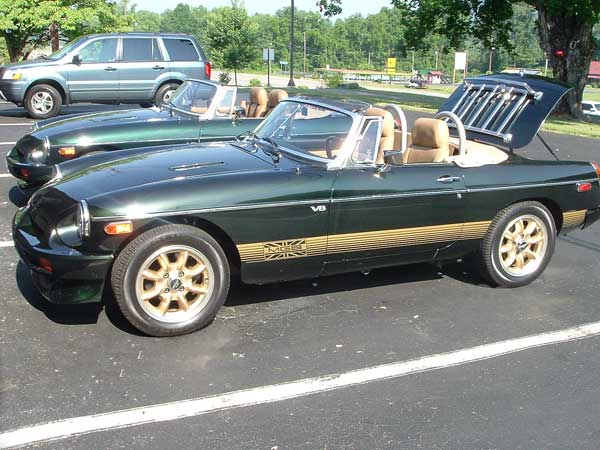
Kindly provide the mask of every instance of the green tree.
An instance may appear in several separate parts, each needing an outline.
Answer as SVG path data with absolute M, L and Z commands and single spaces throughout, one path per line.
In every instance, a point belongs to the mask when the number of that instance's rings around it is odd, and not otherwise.
M 139 31 L 150 32 L 159 32 L 161 29 L 161 17 L 159 14 L 149 11 L 141 10 L 134 13 L 135 29 Z
M 172 10 L 165 10 L 162 14 L 160 20 L 160 31 L 169 32 L 179 32 L 194 35 L 200 42 L 204 44 L 206 40 L 206 30 L 208 23 L 208 18 L 209 12 L 204 6 L 192 7 L 186 4 L 180 3 Z
M 35 47 L 47 43 L 50 39 L 50 28 L 52 27 L 66 38 L 71 38 L 84 33 L 129 30 L 131 26 L 131 22 L 128 16 L 123 15 L 118 12 L 115 3 L 105 0 L 0 0 L 0 10 L 4 13 L 0 15 L 0 35 L 4 38 L 10 60 L 14 62 L 26 58 Z
M 236 2 L 232 2 L 233 7 L 223 7 L 215 9 L 210 13 L 207 33 L 207 37 L 211 50 L 211 57 L 217 66 L 234 70 L 234 79 L 237 86 L 237 70 L 247 66 L 258 57 L 258 28 L 256 23 L 250 19 L 245 9 Z

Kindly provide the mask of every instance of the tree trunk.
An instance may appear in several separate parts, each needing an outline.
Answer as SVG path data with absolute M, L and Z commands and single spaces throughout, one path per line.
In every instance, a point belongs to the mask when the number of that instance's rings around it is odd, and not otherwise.
M 538 33 L 541 47 L 546 53 L 555 78 L 573 85 L 575 89 L 569 92 L 566 97 L 556 109 L 558 113 L 570 114 L 577 118 L 582 118 L 581 102 L 589 71 L 590 63 L 595 50 L 595 44 L 592 33 L 594 24 L 587 17 L 559 15 L 553 15 L 545 9 L 543 2 L 537 2 L 538 16 Z M 563 56 L 557 55 L 556 52 L 561 50 L 565 52 Z
M 238 86 L 237 75 L 237 67 L 234 66 L 234 82 L 236 87 Z
M 55 52 L 59 50 L 59 28 L 57 23 L 55 22 L 54 22 L 49 26 L 49 30 L 50 40 L 52 52 Z

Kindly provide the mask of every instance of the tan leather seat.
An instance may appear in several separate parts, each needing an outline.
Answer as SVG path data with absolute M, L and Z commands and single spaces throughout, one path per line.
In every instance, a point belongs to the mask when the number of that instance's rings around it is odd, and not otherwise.
M 268 98 L 267 92 L 264 88 L 260 87 L 251 87 L 249 95 L 249 102 L 246 109 L 246 117 L 253 118 L 259 118 L 264 116 L 267 110 Z
M 412 141 L 403 156 L 403 160 L 404 164 L 411 163 L 424 163 L 443 162 L 450 156 L 449 139 L 449 130 L 446 122 L 436 119 L 420 118 L 415 121 L 411 136 Z
M 267 109 L 266 114 L 268 114 L 282 101 L 288 98 L 288 94 L 285 90 L 279 89 L 274 89 L 269 92 L 268 97 Z
M 381 108 L 371 107 L 366 112 L 366 116 L 378 116 L 383 117 L 383 122 L 381 132 L 381 137 L 376 162 L 378 164 L 384 164 L 384 150 L 394 150 L 394 120 L 392 114 L 388 111 Z

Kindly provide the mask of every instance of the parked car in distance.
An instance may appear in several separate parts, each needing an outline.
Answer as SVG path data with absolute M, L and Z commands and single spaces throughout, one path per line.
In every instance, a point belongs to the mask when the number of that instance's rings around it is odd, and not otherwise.
M 600 117 L 600 102 L 592 101 L 582 101 L 582 105 L 583 113 L 590 116 Z
M 211 66 L 203 50 L 196 39 L 190 35 L 174 33 L 120 33 L 116 34 L 99 34 L 83 36 L 69 43 L 51 55 L 38 59 L 9 64 L 0 68 L 0 97 L 25 108 L 32 118 L 43 119 L 57 115 L 61 106 L 79 102 L 108 103 L 112 104 L 135 103 L 148 106 L 165 102 L 185 79 L 192 78 L 210 80 Z
M 570 161 L 535 161 L 518 156 L 513 150 L 526 146 L 535 136 L 544 120 L 569 88 L 548 80 L 504 75 L 470 79 L 449 98 L 436 119 L 419 118 L 411 131 L 396 126 L 391 112 L 362 103 L 300 98 L 286 99 L 243 141 L 192 145 L 133 156 L 86 168 L 43 186 L 15 216 L 13 226 L 15 246 L 42 294 L 55 303 L 100 302 L 107 283 L 111 283 L 115 302 L 131 324 L 149 335 L 166 336 L 190 332 L 210 324 L 227 296 L 232 271 L 238 272 L 244 282 L 258 284 L 419 262 L 453 260 L 472 254 L 478 255 L 480 268 L 490 283 L 506 287 L 524 286 L 537 278 L 551 261 L 557 234 L 590 225 L 600 218 L 600 164 Z M 402 118 L 401 109 L 391 107 Z
M 39 186 L 54 177 L 60 169 L 55 165 L 77 158 L 90 159 L 91 155 L 125 149 L 140 148 L 140 152 L 150 151 L 149 147 L 197 142 L 208 142 L 218 140 L 231 140 L 241 133 L 254 130 L 268 112 L 283 98 L 287 97 L 287 92 L 276 89 L 267 94 L 264 88 L 251 88 L 250 102 L 239 102 L 236 87 L 220 85 L 209 81 L 197 80 L 186 80 L 163 106 L 157 107 L 96 113 L 81 116 L 53 118 L 38 122 L 32 132 L 22 137 L 7 154 L 7 166 L 12 175 L 20 179 L 20 187 L 27 188 Z M 239 108 L 238 103 L 242 103 L 247 107 Z

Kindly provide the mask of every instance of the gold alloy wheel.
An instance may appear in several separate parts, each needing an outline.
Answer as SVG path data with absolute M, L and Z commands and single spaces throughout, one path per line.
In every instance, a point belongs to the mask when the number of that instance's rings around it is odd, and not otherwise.
M 214 271 L 207 257 L 197 250 L 190 247 L 175 245 L 161 248 L 148 257 L 141 267 L 136 278 L 136 293 L 138 302 L 147 313 L 155 319 L 163 322 L 176 323 L 189 320 L 203 310 L 211 296 L 214 289 Z
M 500 263 L 505 271 L 513 276 L 520 277 L 529 275 L 537 270 L 542 262 L 546 253 L 547 248 L 548 230 L 546 224 L 538 217 L 531 215 L 523 215 L 511 221 L 505 229 L 500 241 L 499 252 Z

